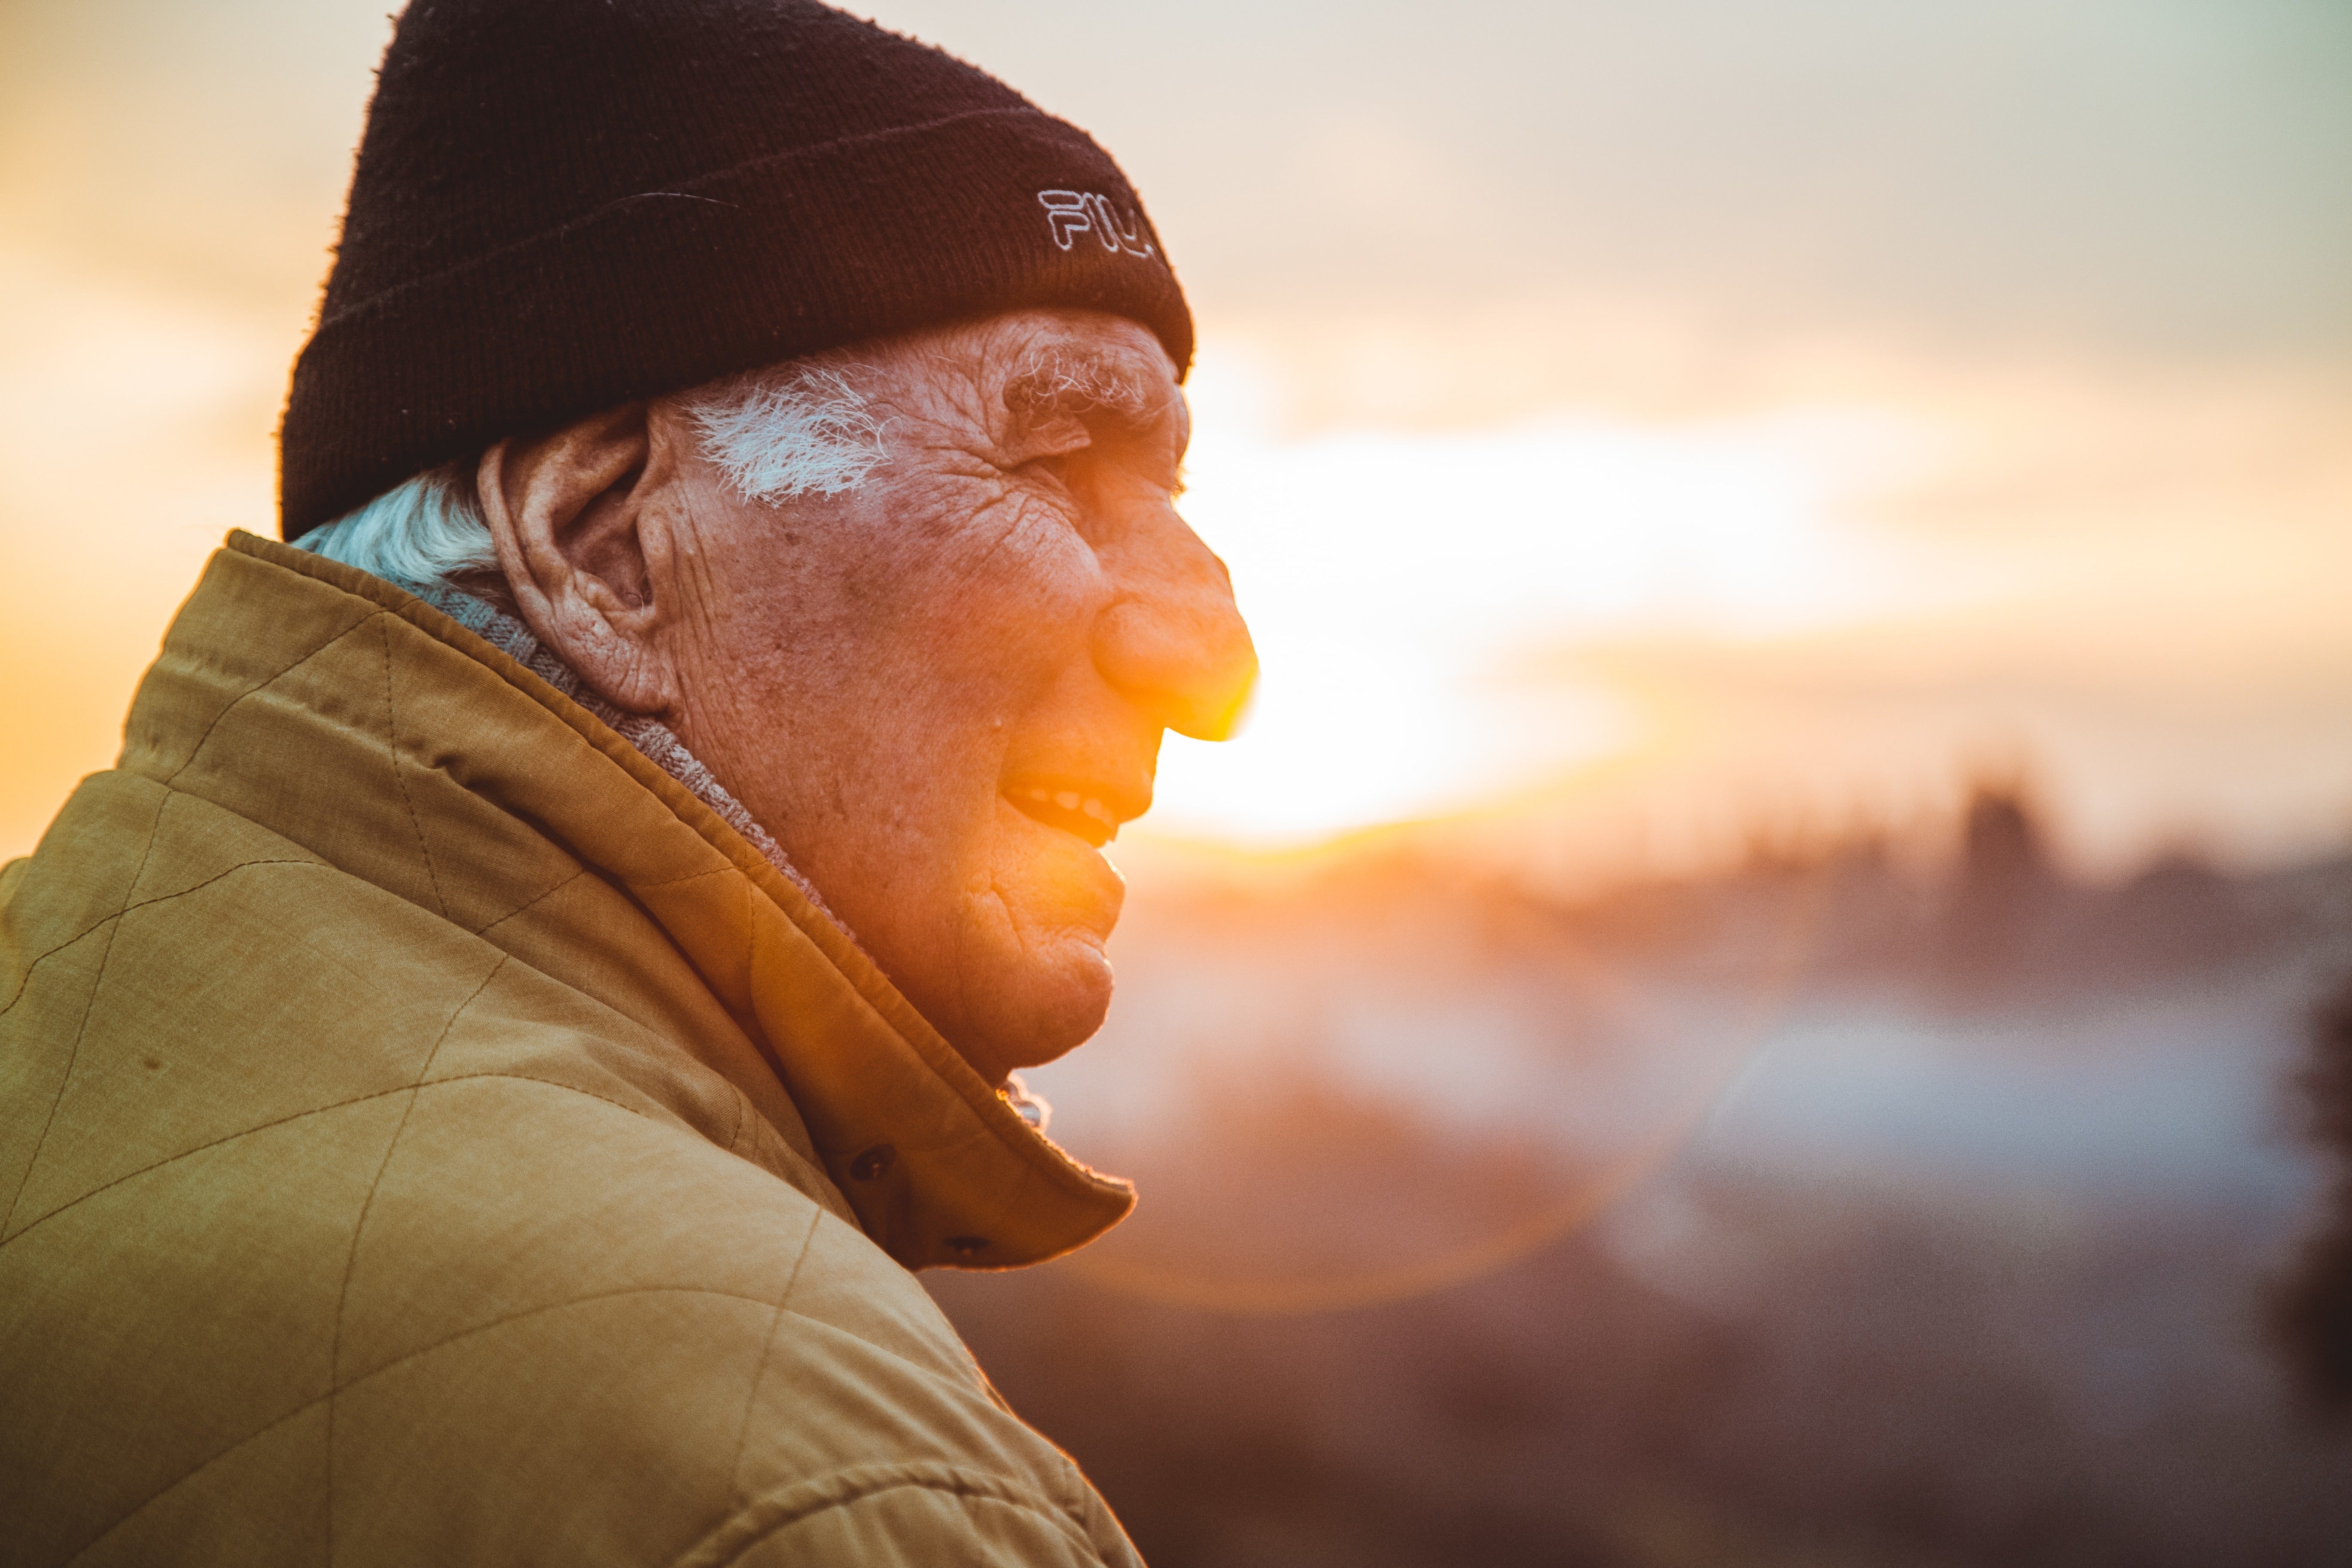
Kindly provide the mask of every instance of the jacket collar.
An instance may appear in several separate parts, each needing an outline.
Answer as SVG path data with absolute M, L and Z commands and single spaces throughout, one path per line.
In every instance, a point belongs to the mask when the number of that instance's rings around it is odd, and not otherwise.
M 488 825 L 472 835 L 483 843 L 523 830 L 543 837 L 622 889 L 659 926 L 759 1050 L 716 1065 L 758 1106 L 788 1095 L 825 1167 L 870 1237 L 904 1266 L 1006 1267 L 1042 1260 L 1083 1245 L 1127 1215 L 1135 1198 L 1129 1184 L 1085 1168 L 1040 1134 L 922 1018 L 841 928 L 733 826 L 592 711 L 443 612 L 371 574 L 239 531 L 232 533 L 180 614 L 127 725 L 126 764 L 172 779 L 189 768 L 226 708 L 259 697 L 284 719 L 285 748 L 331 776 L 340 749 L 381 769 L 388 742 L 394 776 L 466 792 L 457 818 Z M 362 847 L 329 859 L 415 901 L 451 912 L 437 880 L 428 895 L 398 873 L 396 860 Z M 334 686 L 315 655 L 359 635 L 382 637 L 381 668 Z M 262 790 L 236 808 L 267 818 L 273 795 Z M 383 705 L 382 730 L 351 719 L 367 702 Z M 352 788 L 376 785 L 354 764 Z
M 629 714 L 602 699 L 536 637 L 525 623 L 478 597 L 445 585 L 418 596 L 520 663 L 612 728 L 737 831 L 845 933 L 855 937 L 769 833 L 665 724 L 651 717 Z

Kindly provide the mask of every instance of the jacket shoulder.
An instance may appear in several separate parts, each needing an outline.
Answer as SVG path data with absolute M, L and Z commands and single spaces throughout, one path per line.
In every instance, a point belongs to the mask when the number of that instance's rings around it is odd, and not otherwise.
M 927 1568 L 942 1561 L 989 1568 L 1141 1568 L 1120 1528 L 1089 1490 L 1078 1507 L 1056 1503 L 1028 1485 L 996 1475 L 934 1464 L 914 1462 L 859 1467 L 751 1500 L 679 1562 L 679 1568 L 812 1568 L 849 1563 L 878 1568 Z
M 844 1541 L 913 1561 L 1054 1562 L 1057 1552 L 1117 1554 L 1117 1531 L 1064 1458 L 1003 1411 L 921 1288 L 851 1225 L 821 1173 L 805 1172 L 738 1091 L 673 1045 L 497 948 L 218 806 L 131 773 L 86 784 L 33 859 L 10 871 L 0 913 L 0 1514 L 13 1522 L 0 1562 L 670 1562 L 738 1531 L 741 1561 L 831 1561 Z M 911 1467 L 903 1484 L 866 1484 L 889 1467 Z

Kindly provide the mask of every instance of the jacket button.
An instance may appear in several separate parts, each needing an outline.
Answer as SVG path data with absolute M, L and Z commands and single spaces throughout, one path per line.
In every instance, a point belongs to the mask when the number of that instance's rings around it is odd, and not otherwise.
M 884 1142 L 872 1147 L 857 1154 L 851 1163 L 850 1173 L 854 1179 L 862 1182 L 877 1180 L 888 1173 L 895 1162 L 895 1148 Z
M 942 1245 L 950 1252 L 960 1257 L 968 1258 L 974 1256 L 987 1248 L 990 1244 L 988 1238 L 973 1236 L 957 1236 L 943 1238 Z

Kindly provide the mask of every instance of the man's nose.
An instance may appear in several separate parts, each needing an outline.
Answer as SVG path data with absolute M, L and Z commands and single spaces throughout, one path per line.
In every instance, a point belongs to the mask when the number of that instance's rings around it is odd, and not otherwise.
M 1097 621 L 1094 662 L 1108 680 L 1131 700 L 1141 704 L 1166 728 L 1192 738 L 1213 741 L 1229 737 L 1255 683 L 1258 663 L 1248 631 L 1236 605 L 1225 565 L 1171 512 L 1144 538 L 1134 539 L 1109 563 L 1120 595 Z

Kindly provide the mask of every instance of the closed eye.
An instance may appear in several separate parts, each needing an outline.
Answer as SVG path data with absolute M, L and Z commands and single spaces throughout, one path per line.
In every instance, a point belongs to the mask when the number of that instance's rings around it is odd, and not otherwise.
M 1032 459 L 1020 465 L 1021 471 L 1042 477 L 1065 489 L 1069 486 L 1068 454 L 1054 454 Z

